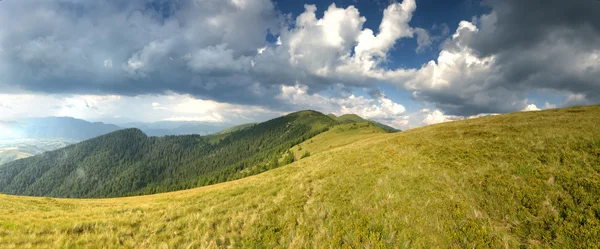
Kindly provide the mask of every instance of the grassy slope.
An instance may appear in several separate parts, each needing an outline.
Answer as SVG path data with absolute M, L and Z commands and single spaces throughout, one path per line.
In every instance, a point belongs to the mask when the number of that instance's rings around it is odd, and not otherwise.
M 336 120 L 341 123 L 354 123 L 365 122 L 366 120 L 355 114 L 345 114 L 338 117 L 336 117 Z
M 318 135 L 298 145 L 294 146 L 291 150 L 294 154 L 296 158 L 301 158 L 304 153 L 308 152 L 312 155 L 342 146 L 344 146 L 368 138 L 379 136 L 385 131 L 371 123 L 364 121 L 366 122 L 358 123 L 341 124 L 332 128 L 327 132 Z
M 0 148 L 0 165 L 6 163 L 16 160 L 26 158 L 34 155 L 27 153 L 26 153 L 19 150 L 19 148 L 15 147 L 10 147 L 8 148 Z
M 91 247 L 189 247 L 337 247 L 341 245 L 355 247 L 515 247 L 522 245 L 537 247 L 574 248 L 599 247 L 600 243 L 600 110 L 600 106 L 503 115 L 435 125 L 392 134 L 380 134 L 303 159 L 290 165 L 236 181 L 195 189 L 157 195 L 115 199 L 82 200 L 0 196 L 0 247 L 55 247 L 78 246 Z
M 401 131 L 397 129 L 387 125 L 377 122 L 373 120 L 366 120 L 359 116 L 355 114 L 345 114 L 338 117 L 337 117 L 333 114 L 326 115 L 338 122 L 344 124 L 351 123 L 355 123 L 370 122 L 381 128 L 384 131 L 390 133 L 397 132 Z

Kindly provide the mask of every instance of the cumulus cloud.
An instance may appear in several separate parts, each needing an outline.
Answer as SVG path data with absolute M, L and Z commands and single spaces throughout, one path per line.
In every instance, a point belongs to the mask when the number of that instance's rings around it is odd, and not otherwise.
M 349 87 L 370 86 L 385 73 L 378 66 L 389 59 L 388 54 L 400 38 L 412 38 L 417 31 L 422 46 L 426 46 L 424 31 L 408 26 L 417 5 L 414 0 L 393 3 L 384 9 L 382 20 L 376 32 L 362 26 L 367 21 L 355 7 L 340 8 L 333 4 L 324 11 L 321 18 L 317 18 L 317 7 L 306 4 L 304 12 L 297 16 L 291 26 L 285 23 L 270 0 L 241 1 L 233 0 L 180 1 L 74 2 L 53 1 L 7 1 L 0 3 L 0 22 L 7 23 L 17 19 L 22 25 L 6 27 L 0 35 L 0 88 L 22 91 L 68 94 L 115 94 L 129 96 L 167 93 L 190 94 L 198 98 L 230 103 L 259 105 L 277 108 L 282 106 L 276 97 L 282 86 L 306 85 L 310 93 L 315 93 L 339 84 Z M 270 32 L 278 36 L 274 44 L 266 43 L 265 36 Z M 22 14 L 34 7 L 39 11 Z
M 3 102 L 0 106 L 0 120 L 13 120 L 26 117 L 67 116 L 94 121 L 102 121 L 123 124 L 135 121 L 147 122 L 168 121 L 195 121 L 230 124 L 236 124 L 268 120 L 289 113 L 289 111 L 280 111 L 254 105 L 240 105 L 195 98 L 194 96 L 169 93 L 164 95 L 139 95 L 134 97 L 111 95 L 47 95 L 25 94 L 0 94 L 0 98 Z M 342 96 L 336 97 L 326 96 L 317 93 L 311 94 L 307 91 L 307 86 L 301 85 L 281 86 L 281 92 L 276 97 L 291 106 L 291 110 L 312 109 L 320 111 L 326 114 L 331 113 L 336 115 L 349 114 L 357 114 L 365 118 L 370 119 L 400 128 L 408 127 L 408 118 L 405 114 L 406 108 L 388 98 L 382 92 L 376 99 L 351 95 L 347 97 Z
M 417 43 L 418 45 L 415 52 L 419 53 L 423 52 L 426 49 L 431 46 L 432 42 L 432 37 L 431 39 L 429 32 L 426 30 L 421 28 L 417 28 L 415 29 L 415 33 L 417 36 Z
M 570 95 L 569 93 L 563 105 L 566 106 L 576 106 L 587 105 L 591 103 L 591 101 L 587 99 L 585 94 L 577 94 L 571 93 Z
M 530 104 L 528 105 L 523 109 L 520 111 L 538 111 L 542 109 L 540 109 L 534 104 Z
M 427 109 L 423 109 L 422 112 L 427 113 L 422 121 L 424 124 L 428 125 L 446 122 L 460 120 L 464 119 L 465 118 L 461 116 L 451 115 L 445 115 L 442 111 L 438 110 L 431 111 Z
M 163 95 L 139 95 L 134 97 L 111 95 L 63 95 L 11 94 L 0 94 L 0 98 L 7 103 L 0 107 L 0 120 L 13 120 L 28 117 L 67 116 L 93 121 L 101 121 L 122 124 L 135 121 L 147 122 L 168 121 L 196 121 L 231 124 L 237 124 L 264 120 L 285 114 L 284 112 L 270 110 L 259 106 L 241 105 L 222 103 L 210 100 L 198 99 L 192 96 L 170 93 Z
M 544 107 L 544 109 L 554 109 L 558 107 L 556 106 L 558 105 L 554 104 L 548 102 L 545 102 Z
M 262 91 L 247 91 L 256 87 L 256 81 L 247 73 L 250 63 L 248 57 L 256 55 L 256 49 L 264 46 L 268 30 L 279 30 L 279 18 L 272 2 L 268 0 L 240 1 L 209 0 L 205 1 L 146 1 L 142 0 L 89 2 L 85 1 L 35 1 L 0 1 L 0 23 L 19 23 L 19 25 L 6 25 L 0 34 L 0 88 L 49 93 L 74 94 L 117 94 L 121 95 L 160 94 L 167 92 L 183 93 L 228 102 L 248 102 L 259 99 L 256 95 L 261 95 Z
M 309 108 L 340 113 L 349 112 L 390 123 L 405 124 L 407 119 L 404 106 L 375 91 L 367 97 L 351 95 L 353 88 L 374 88 L 376 83 L 389 83 L 411 92 L 414 100 L 426 103 L 433 111 L 424 112 L 421 123 L 432 123 L 487 113 L 500 113 L 518 111 L 528 108 L 527 95 L 542 90 L 564 95 L 562 106 L 600 103 L 600 47 L 600 20 L 596 12 L 600 5 L 597 1 L 487 0 L 482 2 L 491 9 L 489 13 L 459 23 L 458 28 L 442 43 L 438 57 L 418 68 L 386 68 L 386 62 L 404 58 L 390 58 L 390 53 L 401 39 L 416 39 L 419 53 L 450 33 L 446 25 L 438 25 L 430 30 L 442 33 L 437 36 L 422 28 L 409 26 L 417 6 L 415 0 L 390 3 L 383 11 L 383 18 L 376 31 L 364 27 L 366 19 L 354 6 L 341 8 L 333 4 L 323 11 L 306 4 L 304 11 L 294 19 L 287 19 L 270 0 L 241 1 L 237 0 L 119 1 L 32 1 L 0 1 L 0 24 L 17 22 L 21 25 L 5 25 L 0 33 L 0 90 L 4 93 L 40 96 L 44 93 L 54 96 L 119 96 L 126 102 L 138 96 L 181 96 L 228 105 L 219 108 L 250 106 L 278 113 Z M 82 106 L 99 115 L 109 115 L 105 107 L 96 105 L 93 98 L 80 102 L 74 101 L 68 105 Z M 166 112 L 177 107 L 162 99 L 145 102 L 144 107 Z M 164 119 L 196 119 L 203 115 L 215 120 L 222 120 L 207 112 L 203 114 L 173 113 Z M 337 88 L 340 92 L 327 96 L 324 91 Z M 264 41 L 268 34 L 278 38 L 276 42 Z M 9 102 L 12 109 L 17 100 L 3 101 L 4 110 Z M 153 101 L 162 105 L 152 107 Z
M 272 85 L 283 84 L 292 86 L 298 83 L 308 86 L 311 91 L 319 91 L 340 83 L 348 87 L 360 87 L 373 85 L 375 79 L 382 79 L 383 71 L 379 69 L 379 65 L 388 60 L 388 53 L 400 38 L 413 38 L 414 30 L 408 24 L 416 7 L 414 0 L 405 0 L 404 2 L 391 4 L 384 11 L 382 20 L 377 33 L 370 29 L 362 27 L 366 20 L 355 7 L 340 8 L 333 4 L 326 9 L 321 18 L 317 18 L 317 8 L 313 5 L 305 5 L 305 11 L 296 18 L 293 28 L 283 28 L 275 46 L 269 46 L 252 60 L 252 75 L 262 83 Z
M 567 98 L 565 105 L 600 102 L 600 84 L 597 80 L 600 75 L 600 50 L 597 45 L 600 40 L 600 20 L 596 12 L 600 5 L 597 1 L 583 1 L 567 2 L 556 0 L 548 1 L 490 0 L 483 2 L 493 10 L 489 13 L 471 21 L 462 21 L 454 34 L 445 42 L 437 60 L 430 62 L 419 69 L 414 78 L 406 81 L 398 82 L 400 86 L 413 91 L 415 99 L 431 103 L 451 114 L 470 115 L 481 113 L 518 111 L 528 107 L 525 101 L 528 93 L 549 89 L 564 94 Z
M 104 61 L 104 67 L 108 68 L 112 68 L 113 66 L 112 60 L 110 59 L 108 59 Z
M 407 117 L 404 115 L 406 111 L 404 106 L 391 100 L 380 91 L 372 98 L 352 95 L 345 97 L 340 97 L 324 96 L 317 93 L 311 94 L 307 91 L 308 87 L 303 85 L 298 85 L 294 86 L 283 86 L 281 95 L 277 98 L 288 100 L 297 108 L 304 107 L 313 108 L 325 113 L 332 113 L 336 115 L 351 114 L 356 114 L 366 119 L 370 119 L 397 127 L 403 127 L 407 125 Z

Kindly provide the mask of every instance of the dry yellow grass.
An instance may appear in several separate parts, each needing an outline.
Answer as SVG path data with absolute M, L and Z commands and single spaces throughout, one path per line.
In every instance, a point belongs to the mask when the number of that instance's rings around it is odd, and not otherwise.
M 11 162 L 11 161 L 26 158 L 34 155 L 31 154 L 22 152 L 21 152 L 18 147 L 6 147 L 4 148 L 0 148 L 0 164 Z
M 362 122 L 358 123 L 354 123 L 338 125 L 332 128 L 327 132 L 318 135 L 290 149 L 295 154 L 296 158 L 301 158 L 307 151 L 312 155 L 340 147 L 359 141 L 380 136 L 385 133 L 382 129 L 368 122 Z
M 303 149 L 314 150 L 313 155 L 289 165 L 236 181 L 190 190 L 141 197 L 84 200 L 23 197 L 0 195 L 0 248 L 67 248 L 74 247 L 97 248 L 199 248 L 236 247 L 259 248 L 426 248 L 519 247 L 587 248 L 600 246 L 600 143 L 600 107 L 595 106 L 505 115 L 434 125 L 394 134 L 372 134 L 352 143 L 341 142 L 349 137 L 329 135 L 329 139 L 319 141 L 320 145 L 302 145 Z

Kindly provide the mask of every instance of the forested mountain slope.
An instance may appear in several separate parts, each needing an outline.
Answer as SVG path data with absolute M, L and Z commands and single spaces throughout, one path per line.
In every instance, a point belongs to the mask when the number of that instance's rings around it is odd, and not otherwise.
M 233 132 L 242 130 L 250 128 L 258 123 L 247 123 L 245 124 L 237 125 L 220 131 L 214 134 L 228 134 Z
M 326 130 L 337 123 L 333 119 L 314 111 L 302 111 L 229 133 L 216 143 L 210 143 L 209 138 L 197 135 L 154 137 L 149 137 L 137 129 L 128 129 L 115 132 L 57 150 L 7 164 L 0 168 L 0 192 L 22 195 L 64 197 L 109 197 L 171 191 L 217 183 L 261 172 L 280 165 L 278 162 L 273 163 L 273 158 L 277 158 L 292 146 Z M 243 174 L 239 172 L 252 166 L 252 171 Z
M 0 248 L 92 247 L 247 248 L 595 248 L 600 247 L 600 107 L 593 106 L 500 115 L 433 125 L 392 134 L 372 133 L 343 128 L 330 130 L 300 144 L 304 150 L 312 150 L 315 154 L 291 164 L 261 174 L 230 182 L 194 189 L 156 195 L 109 199 L 77 200 L 0 195 Z M 362 136 L 353 142 L 347 137 Z

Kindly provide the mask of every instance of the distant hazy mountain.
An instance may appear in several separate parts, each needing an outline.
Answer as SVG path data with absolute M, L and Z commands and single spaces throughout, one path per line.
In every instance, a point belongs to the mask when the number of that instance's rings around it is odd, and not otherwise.
M 43 118 L 31 118 L 21 119 L 14 121 L 0 121 L 0 164 L 42 153 L 47 151 L 54 150 L 85 140 L 96 137 L 115 131 L 126 128 L 137 128 L 141 130 L 149 136 L 183 135 L 194 134 L 199 134 L 204 135 L 218 132 L 227 128 L 230 125 L 199 122 L 176 122 L 166 121 L 151 123 L 128 123 L 122 127 L 112 124 L 108 124 L 100 122 L 91 122 L 79 119 L 68 117 L 45 117 Z
M 137 128 L 141 130 L 149 136 L 183 135 L 197 134 L 204 135 L 215 133 L 227 128 L 232 125 L 224 124 L 203 122 L 189 121 L 159 121 L 161 122 L 147 123 L 129 123 L 123 126 L 129 128 Z
M 248 124 L 243 124 L 230 127 L 226 129 L 222 130 L 215 134 L 227 134 L 232 133 L 238 131 L 244 130 L 252 127 L 258 124 L 259 123 L 246 123 Z
M 0 127 L 3 131 L 0 135 L 0 139 L 22 139 L 26 138 L 45 139 L 56 139 L 75 140 L 80 141 L 98 136 L 121 129 L 121 128 L 115 125 L 98 122 L 94 123 L 69 117 L 46 117 L 44 118 L 33 118 L 21 119 L 9 122 L 2 122 L 2 127 Z
M 14 121 L 0 121 L 0 164 L 42 153 L 46 151 L 58 149 L 77 142 L 102 135 L 121 129 L 121 128 L 115 125 L 96 122 L 95 123 L 69 117 L 46 117 L 44 118 L 33 118 L 21 119 Z

